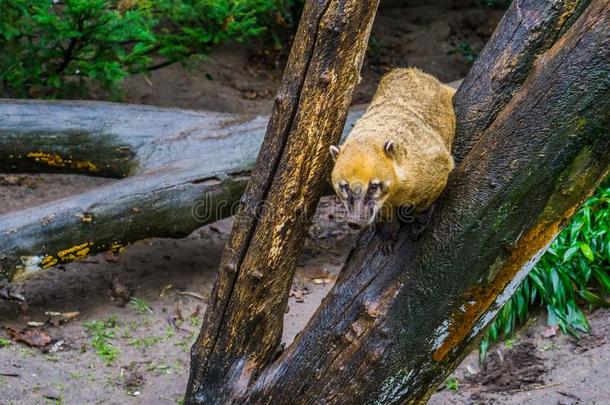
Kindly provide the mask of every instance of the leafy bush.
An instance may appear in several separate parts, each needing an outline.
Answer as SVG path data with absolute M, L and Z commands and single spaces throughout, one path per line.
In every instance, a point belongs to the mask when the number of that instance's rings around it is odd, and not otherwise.
M 151 30 L 154 22 L 139 11 L 122 11 L 111 8 L 106 0 L 67 0 L 62 4 L 55 4 L 48 0 L 0 0 L 0 48 L 4 50 L 0 64 L 0 76 L 4 89 L 10 96 L 23 97 L 69 95 L 84 87 L 83 77 L 93 79 L 105 86 L 111 86 L 126 77 L 129 70 L 139 69 L 151 60 L 147 55 L 154 43 L 154 36 Z
M 539 305 L 546 308 L 548 325 L 558 326 L 562 332 L 577 337 L 579 332 L 588 332 L 590 328 L 586 318 L 578 303 L 587 303 L 594 306 L 610 306 L 608 299 L 610 295 L 610 179 L 608 179 L 582 207 L 572 219 L 572 223 L 563 230 L 511 298 L 500 311 L 495 321 L 491 326 L 486 337 L 482 340 L 480 349 L 481 359 L 484 359 L 489 343 L 511 335 L 516 326 L 525 322 L 532 306 Z
M 291 31 L 302 0 L 64 0 L 0 0 L 0 48 L 4 51 L 0 62 L 0 81 L 4 94 L 15 97 L 63 97 L 83 94 L 93 82 L 114 91 L 128 74 L 150 71 L 195 56 L 205 56 L 213 45 L 229 40 L 240 41 L 270 33 L 277 45 L 281 45 L 279 32 Z
M 229 40 L 240 41 L 261 35 L 271 23 L 270 18 L 285 1 L 255 0 L 162 0 L 156 3 L 155 13 L 160 15 L 158 42 L 158 54 L 166 58 L 164 65 L 179 61 L 196 54 L 207 55 L 210 46 Z

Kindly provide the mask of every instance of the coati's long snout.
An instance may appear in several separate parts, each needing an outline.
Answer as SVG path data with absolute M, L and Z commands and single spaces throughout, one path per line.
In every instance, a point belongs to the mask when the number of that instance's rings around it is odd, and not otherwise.
M 378 209 L 378 205 L 376 201 L 362 185 L 357 184 L 352 188 L 347 188 L 347 198 L 343 200 L 347 211 L 347 222 L 350 227 L 357 229 L 373 223 L 376 217 Z

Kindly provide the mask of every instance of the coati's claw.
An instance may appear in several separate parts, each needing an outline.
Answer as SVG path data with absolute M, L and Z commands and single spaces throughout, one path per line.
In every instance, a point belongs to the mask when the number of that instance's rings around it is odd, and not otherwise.
M 395 242 L 393 241 L 381 241 L 380 244 L 380 249 L 383 255 L 386 256 L 390 256 L 393 252 L 393 250 Z
M 395 243 L 396 244 L 398 237 L 398 231 L 400 227 L 400 224 L 394 221 L 390 222 L 379 222 L 375 224 L 375 229 L 380 242 L 380 249 L 384 255 L 388 256 L 392 254 Z
M 416 220 L 413 224 L 413 232 L 414 240 L 418 240 L 422 236 L 424 232 L 428 227 L 430 223 L 431 219 L 436 207 L 436 204 L 432 204 L 423 214 L 416 216 Z

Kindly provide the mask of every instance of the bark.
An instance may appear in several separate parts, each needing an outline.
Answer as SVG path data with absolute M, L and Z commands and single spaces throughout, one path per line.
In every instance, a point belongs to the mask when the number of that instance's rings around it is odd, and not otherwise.
M 191 352 L 191 371 L 186 397 L 187 403 L 220 403 L 229 402 L 241 396 L 252 378 L 277 355 L 282 333 L 282 324 L 290 286 L 299 253 L 324 185 L 329 167 L 329 145 L 338 143 L 355 86 L 359 80 L 360 70 L 378 1 L 362 2 L 355 0 L 311 0 L 306 3 L 263 145 L 236 217 L 230 240 L 223 255 L 218 276 L 200 335 Z
M 91 254 L 112 249 L 119 249 L 128 244 L 149 237 L 183 237 L 199 227 L 234 213 L 261 145 L 269 118 L 120 104 L 91 102 L 3 100 L 0 104 L 0 172 L 67 172 L 115 177 L 131 176 L 116 183 L 38 207 L 0 215 L 0 284 L 20 279 L 35 272 Z M 361 115 L 363 109 L 359 107 L 350 111 L 343 137 Z
M 185 169 L 172 169 L 157 173 L 151 172 L 123 180 L 115 184 L 100 188 L 69 198 L 24 210 L 0 216 L 0 284 L 19 280 L 41 270 L 60 264 L 64 264 L 88 255 L 109 250 L 121 250 L 126 244 L 152 236 L 167 237 L 183 237 L 202 225 L 230 215 L 236 208 L 230 203 L 238 200 L 245 187 L 247 176 L 238 171 L 221 173 L 217 175 L 206 173 L 198 168 Z
M 531 71 L 537 58 L 554 44 L 561 33 L 568 29 L 588 5 L 591 0 L 514 0 L 511 4 L 492 36 L 475 62 L 468 75 L 455 96 L 456 113 L 458 126 L 456 139 L 453 151 L 457 164 L 463 159 L 523 83 Z

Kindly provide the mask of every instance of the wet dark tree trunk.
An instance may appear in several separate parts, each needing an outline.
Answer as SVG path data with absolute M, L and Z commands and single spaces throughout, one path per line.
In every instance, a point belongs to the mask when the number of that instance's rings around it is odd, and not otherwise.
M 341 119 L 318 122 L 321 116 L 312 116 L 305 122 L 281 119 L 285 113 L 278 104 L 275 114 L 278 123 L 294 123 L 290 130 L 271 125 L 263 148 L 224 258 L 200 337 L 192 350 L 192 371 L 186 398 L 188 403 L 248 403 L 285 404 L 336 403 L 408 403 L 425 401 L 465 354 L 585 198 L 609 172 L 610 153 L 610 1 L 592 0 L 589 5 L 575 1 L 515 1 L 456 98 L 461 130 L 456 143 L 461 159 L 426 231 L 420 239 L 414 241 L 409 223 L 402 227 L 393 255 L 383 256 L 373 230 L 365 231 L 348 259 L 336 283 L 302 333 L 284 352 L 280 348 L 281 325 L 298 246 L 315 203 L 324 174 L 323 147 L 335 136 L 328 135 Z M 300 109 L 328 112 L 336 93 L 300 92 Z M 292 57 L 293 63 L 307 47 L 314 34 L 302 27 Z M 313 120 L 321 138 L 312 140 L 307 129 Z M 325 45 L 319 36 L 309 63 L 317 64 L 316 49 Z M 302 60 L 288 67 L 287 83 L 295 83 L 290 70 L 302 65 Z M 258 203 L 266 199 L 272 203 L 256 215 Z M 317 11 L 310 1 L 306 22 Z M 343 43 L 339 33 L 332 46 L 339 50 Z M 536 35 L 538 40 L 524 43 L 524 38 Z M 331 57 L 350 55 L 338 52 Z
M 360 71 L 378 1 L 342 0 L 310 0 L 306 3 L 263 144 L 236 216 L 231 236 L 220 264 L 219 273 L 205 317 L 205 324 L 191 352 L 191 371 L 186 397 L 188 403 L 228 403 L 243 397 L 260 372 L 279 355 L 283 319 L 297 259 L 326 181 L 330 166 L 329 146 L 339 142 L 353 92 L 360 78 Z

